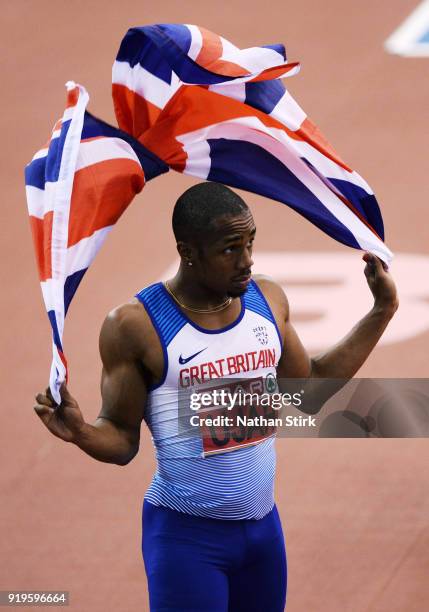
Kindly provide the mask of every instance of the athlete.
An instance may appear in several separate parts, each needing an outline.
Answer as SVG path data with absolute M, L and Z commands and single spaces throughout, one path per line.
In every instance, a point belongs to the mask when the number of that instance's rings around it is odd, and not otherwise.
M 97 460 L 125 466 L 138 453 L 141 423 L 144 419 L 151 432 L 159 465 L 144 500 L 142 548 L 152 611 L 245 612 L 282 612 L 286 604 L 286 555 L 282 530 L 273 494 L 275 467 L 275 437 L 270 431 L 250 439 L 241 437 L 182 436 L 178 423 L 179 394 L 218 378 L 237 377 L 250 384 L 274 375 L 285 378 L 351 378 L 360 368 L 376 344 L 398 306 L 395 284 L 383 262 L 368 253 L 364 253 L 366 279 L 374 297 L 374 306 L 343 340 L 319 357 L 309 358 L 292 325 L 288 301 L 281 287 L 268 277 L 252 276 L 252 251 L 256 228 L 250 209 L 238 195 L 223 185 L 207 182 L 190 187 L 178 200 L 173 211 L 173 228 L 181 261 L 176 275 L 165 283 L 157 283 L 142 290 L 131 301 L 112 310 L 103 324 L 100 336 L 100 350 L 103 366 L 101 386 L 102 408 L 94 424 L 86 423 L 77 402 L 64 385 L 61 390 L 62 403 L 56 408 L 49 391 L 37 395 L 35 410 L 45 425 L 56 436 L 75 445 Z

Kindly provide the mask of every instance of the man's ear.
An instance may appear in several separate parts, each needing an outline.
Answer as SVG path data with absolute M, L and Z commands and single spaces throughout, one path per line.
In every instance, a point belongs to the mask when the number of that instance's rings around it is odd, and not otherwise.
M 183 263 L 187 264 L 190 262 L 192 262 L 195 257 L 196 253 L 195 247 L 188 243 L 182 241 L 178 241 L 176 247 L 181 259 Z

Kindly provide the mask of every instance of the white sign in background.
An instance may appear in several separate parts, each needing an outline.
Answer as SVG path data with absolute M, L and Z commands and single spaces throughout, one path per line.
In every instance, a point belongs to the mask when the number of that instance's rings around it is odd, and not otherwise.
M 387 52 L 407 57 L 429 57 L 429 0 L 423 0 L 390 36 L 384 43 L 384 47 Z
M 372 306 L 373 300 L 363 272 L 365 265 L 359 253 L 263 251 L 254 253 L 253 274 L 264 274 L 273 278 L 283 287 L 289 301 L 292 322 L 305 347 L 311 351 L 326 348 L 350 331 L 353 326 Z M 396 254 L 391 266 L 391 271 L 399 291 L 400 307 L 380 341 L 384 345 L 405 341 L 429 330 L 429 256 L 405 253 Z M 180 263 L 177 259 L 162 275 L 161 280 L 165 280 L 174 276 Z

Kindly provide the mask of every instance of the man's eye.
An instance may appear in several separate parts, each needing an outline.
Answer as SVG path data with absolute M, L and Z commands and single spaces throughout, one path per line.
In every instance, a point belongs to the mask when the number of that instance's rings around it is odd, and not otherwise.
M 223 250 L 225 251 L 222 251 L 226 254 L 228 254 L 232 253 L 233 249 L 233 247 L 229 247 Z

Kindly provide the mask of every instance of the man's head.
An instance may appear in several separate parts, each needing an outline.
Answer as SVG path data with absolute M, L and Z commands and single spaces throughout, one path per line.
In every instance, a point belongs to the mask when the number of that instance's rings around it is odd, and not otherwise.
M 246 203 L 233 191 L 222 184 L 207 182 L 193 186 L 181 195 L 177 201 L 173 213 L 173 229 L 182 263 L 187 272 L 192 273 L 194 280 L 221 295 L 239 296 L 245 291 L 250 278 L 252 262 L 251 256 L 253 240 L 256 230 L 252 215 Z

